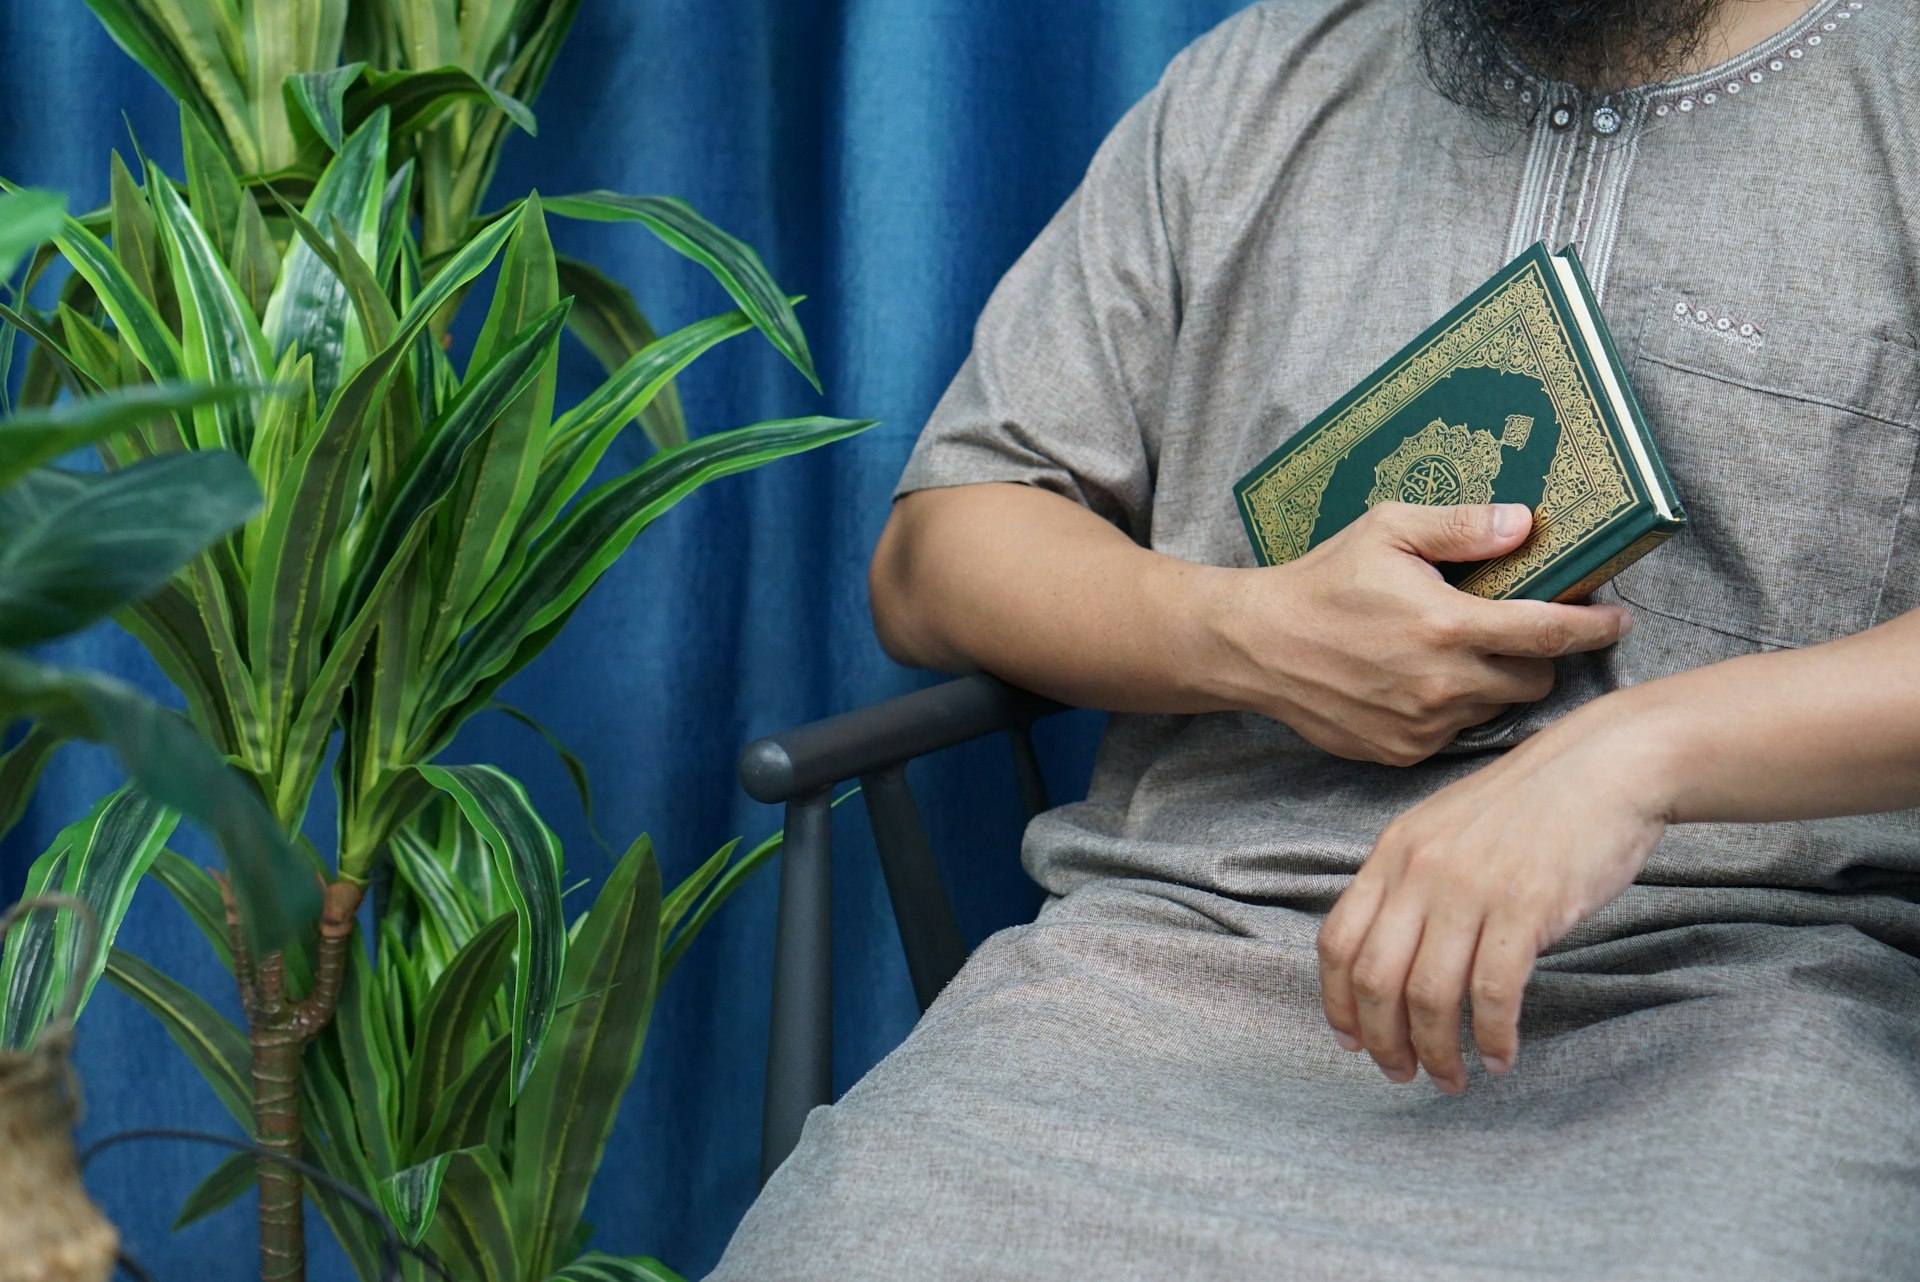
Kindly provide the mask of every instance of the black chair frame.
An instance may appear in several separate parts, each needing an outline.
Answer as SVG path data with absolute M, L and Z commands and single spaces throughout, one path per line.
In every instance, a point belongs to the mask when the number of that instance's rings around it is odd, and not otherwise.
M 1064 707 L 979 673 L 758 740 L 742 751 L 738 770 L 744 789 L 758 801 L 785 806 L 762 1146 L 763 1184 L 792 1151 L 810 1109 L 832 1102 L 832 1038 L 831 804 L 836 786 L 859 781 L 918 1003 L 923 1013 L 963 965 L 967 951 L 906 776 L 906 764 L 919 757 L 1002 731 L 1010 735 L 1017 788 L 1029 819 L 1048 808 L 1047 792 L 1029 731 L 1033 722 Z

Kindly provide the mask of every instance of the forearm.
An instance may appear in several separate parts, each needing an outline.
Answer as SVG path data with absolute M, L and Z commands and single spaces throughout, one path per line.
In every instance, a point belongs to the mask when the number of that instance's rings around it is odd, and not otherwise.
M 1591 704 L 1591 722 L 1620 728 L 1670 822 L 1758 822 L 1868 813 L 1920 806 L 1920 611 L 1851 637 L 1807 649 L 1751 655 L 1623 690 Z
M 1229 571 L 1184 562 L 1140 547 L 1112 525 L 1073 501 L 1040 489 L 1019 484 L 984 484 L 918 492 L 899 500 L 876 553 L 870 577 L 875 623 L 886 650 L 902 663 L 951 671 L 984 670 L 1065 702 L 1117 711 L 1186 713 L 1220 710 L 1226 702 L 1207 688 L 1212 662 L 1206 600 Z

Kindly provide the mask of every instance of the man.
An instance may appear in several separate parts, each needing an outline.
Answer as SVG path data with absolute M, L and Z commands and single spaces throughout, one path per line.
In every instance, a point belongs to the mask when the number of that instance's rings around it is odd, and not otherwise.
M 1036 923 L 987 942 L 905 1045 L 808 1130 L 737 1236 L 719 1278 L 1881 1278 L 1911 1275 L 1920 1243 L 1920 959 L 1920 640 L 1920 16 L 1898 0 L 1278 0 L 1248 10 L 1186 52 L 1106 142 L 1080 190 L 998 289 L 969 359 L 918 446 L 872 568 L 874 614 L 887 648 L 910 664 L 989 671 L 1069 701 L 1115 711 L 1088 800 L 1035 821 L 1025 860 L 1051 897 Z M 1448 588 L 1430 564 L 1496 556 L 1526 536 L 1525 509 L 1382 507 L 1293 565 L 1254 569 L 1231 500 L 1232 481 L 1523 247 L 1578 243 L 1692 526 L 1581 605 L 1481 601 Z

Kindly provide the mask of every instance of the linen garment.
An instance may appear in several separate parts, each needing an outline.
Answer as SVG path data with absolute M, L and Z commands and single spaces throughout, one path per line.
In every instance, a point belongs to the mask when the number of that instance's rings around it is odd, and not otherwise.
M 1087 797 L 1031 825 L 1023 858 L 1051 897 L 1035 923 L 987 940 L 906 1042 L 833 1108 L 820 1111 L 729 1247 L 716 1278 L 1879 1279 L 1920 1273 L 1920 821 L 1914 812 L 1810 822 L 1673 828 L 1626 894 L 1549 951 L 1528 990 L 1516 1071 L 1449 1099 L 1426 1082 L 1391 1087 L 1365 1057 L 1340 1053 L 1320 1014 L 1315 939 L 1321 920 L 1390 819 L 1573 707 L 1612 689 L 1751 652 L 1831 641 L 1920 606 L 1920 167 L 1920 16 L 1896 0 L 1824 0 L 1780 36 L 1708 73 L 1611 96 L 1578 91 L 1516 68 L 1494 77 L 1533 123 L 1502 132 L 1440 98 L 1421 76 L 1408 4 L 1395 0 L 1280 0 L 1248 9 L 1185 52 L 1101 148 L 1082 187 L 1005 279 L 980 322 L 972 355 L 924 433 L 900 491 L 992 481 L 1037 485 L 1077 499 L 1152 549 L 1197 563 L 1253 565 L 1230 488 L 1245 471 L 1529 243 L 1578 244 L 1692 525 L 1596 595 L 1634 610 L 1633 635 L 1604 653 L 1562 660 L 1557 689 L 1409 769 L 1342 761 L 1258 715 L 1114 716 Z

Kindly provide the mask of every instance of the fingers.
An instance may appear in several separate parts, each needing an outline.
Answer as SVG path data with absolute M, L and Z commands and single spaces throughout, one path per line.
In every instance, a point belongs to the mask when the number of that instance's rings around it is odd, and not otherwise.
M 1389 503 L 1370 509 L 1369 520 L 1407 550 L 1430 562 L 1469 562 L 1499 556 L 1520 546 L 1531 527 L 1532 513 L 1524 504 L 1430 506 Z
M 1380 911 L 1351 969 L 1351 986 L 1360 1024 L 1362 1043 L 1389 1081 L 1400 1085 L 1414 1080 L 1420 1065 L 1411 1044 L 1406 996 L 1407 981 L 1421 939 L 1425 913 L 1421 905 L 1407 903 L 1405 896 L 1397 896 Z
M 1324 1013 L 1342 1048 L 1352 1053 L 1362 1050 L 1361 1026 L 1351 981 L 1352 967 L 1386 892 L 1383 883 L 1363 870 L 1337 902 L 1323 924 L 1318 939 Z
M 1518 1025 L 1523 993 L 1535 961 L 1537 933 L 1511 913 L 1489 919 L 1482 930 L 1473 962 L 1469 989 L 1474 1037 L 1486 1069 L 1495 1075 L 1508 1072 L 1516 1060 L 1518 1051 Z
M 1466 1073 L 1461 1052 L 1461 1017 L 1480 934 L 1480 922 L 1469 917 L 1436 917 L 1426 925 L 1406 983 L 1405 1000 L 1413 1049 L 1438 1089 L 1453 1095 L 1465 1089 Z
M 1630 634 L 1633 624 L 1632 615 L 1622 607 L 1610 605 L 1579 606 L 1530 601 L 1488 601 L 1460 593 L 1467 620 L 1464 631 L 1469 645 L 1485 654 L 1526 658 L 1553 659 L 1567 654 L 1604 649 Z

